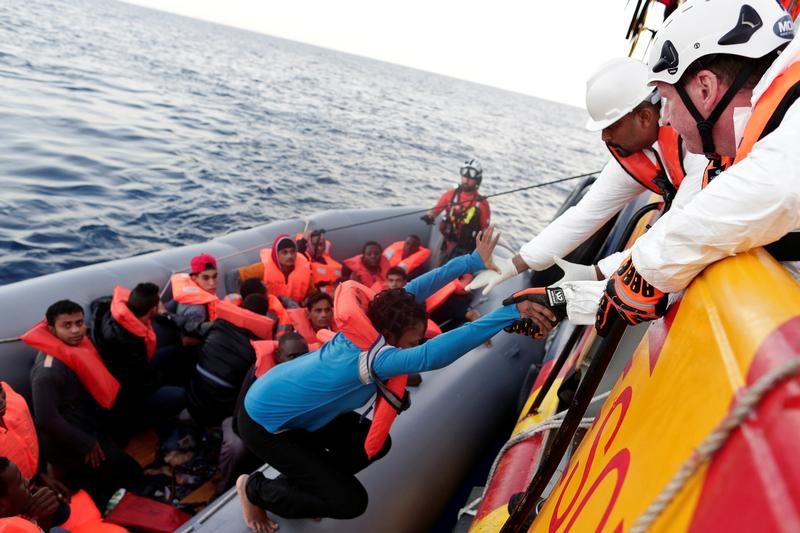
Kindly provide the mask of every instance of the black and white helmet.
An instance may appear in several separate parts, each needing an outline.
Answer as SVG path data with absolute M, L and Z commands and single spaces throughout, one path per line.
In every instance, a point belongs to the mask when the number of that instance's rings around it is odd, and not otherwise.
M 482 179 L 482 166 L 478 159 L 473 158 L 468 160 L 461 166 L 460 170 L 460 174 L 462 177 L 466 177 L 477 180 L 478 184 L 480 184 Z

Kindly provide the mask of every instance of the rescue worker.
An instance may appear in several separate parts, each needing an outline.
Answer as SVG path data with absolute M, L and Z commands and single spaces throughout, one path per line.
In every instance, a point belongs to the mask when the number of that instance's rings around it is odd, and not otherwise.
M 99 354 L 86 335 L 83 309 L 75 302 L 64 300 L 52 304 L 47 310 L 45 321 L 39 323 L 21 337 L 24 342 L 39 350 L 31 370 L 32 406 L 37 429 L 39 433 L 42 457 L 54 467 L 58 479 L 71 489 L 85 488 L 99 506 L 104 505 L 113 492 L 121 486 L 131 487 L 142 475 L 141 468 L 132 458 L 117 448 L 110 440 L 108 431 L 109 411 L 118 403 L 121 391 L 119 382 L 105 366 Z
M 488 201 L 478 193 L 482 180 L 482 165 L 477 159 L 473 158 L 466 161 L 460 168 L 461 183 L 457 187 L 444 193 L 430 211 L 420 218 L 431 226 L 439 214 L 444 212 L 444 217 L 438 227 L 444 238 L 441 251 L 440 264 L 446 263 L 449 258 L 470 253 L 475 249 L 475 238 L 478 232 L 488 228 L 490 219 L 490 209 Z
M 427 315 L 423 304 L 425 297 L 448 281 L 466 272 L 482 269 L 496 243 L 491 230 L 478 236 L 476 251 L 461 257 L 410 282 L 404 290 L 384 291 L 376 296 L 369 288 L 354 282 L 346 282 L 336 291 L 335 310 L 340 332 L 318 351 L 277 366 L 256 381 L 248 392 L 238 418 L 238 430 L 248 449 L 282 473 L 277 479 L 266 479 L 262 473 L 241 476 L 236 483 L 247 526 L 256 531 L 275 531 L 278 525 L 267 516 L 265 509 L 287 518 L 331 517 L 342 519 L 353 518 L 363 513 L 367 505 L 367 494 L 355 474 L 388 452 L 390 445 L 387 437 L 394 411 L 390 402 L 403 409 L 404 374 L 444 367 L 525 315 L 531 302 L 524 300 L 514 301 L 476 321 L 418 346 L 423 337 Z M 380 397 L 371 424 L 353 410 L 367 403 L 378 390 Z M 360 378 L 359 366 L 365 371 Z
M 333 295 L 336 286 L 341 281 L 342 273 L 342 264 L 333 259 L 330 254 L 330 242 L 324 236 L 324 230 L 314 230 L 309 232 L 307 237 L 303 235 L 297 239 L 298 252 L 304 253 L 310 262 L 312 282 L 317 290 Z
M 800 107 L 797 88 L 800 77 L 800 43 L 794 35 L 792 19 L 774 0 L 689 1 L 680 5 L 654 39 L 648 62 L 648 79 L 667 100 L 663 119 L 681 134 L 689 151 L 705 154 L 710 161 L 703 179 L 703 189 L 680 209 L 668 212 L 632 246 L 631 254 L 608 281 L 597 320 L 598 330 L 603 331 L 613 310 L 630 324 L 654 319 L 664 313 L 666 293 L 682 290 L 710 263 L 754 247 L 767 245 L 767 250 L 781 260 L 799 260 L 800 242 L 792 231 L 800 227 L 800 151 Z
M 497 272 L 489 271 L 479 274 L 467 289 L 483 288 L 485 294 L 498 284 L 528 269 L 540 271 L 552 266 L 556 257 L 564 257 L 580 245 L 637 196 L 648 190 L 661 194 L 666 205 L 680 205 L 699 189 L 699 182 L 705 162 L 702 157 L 688 153 L 674 130 L 660 125 L 660 101 L 657 92 L 647 85 L 647 67 L 641 62 L 631 58 L 613 60 L 603 65 L 587 81 L 586 106 L 590 116 L 586 126 L 590 131 L 599 131 L 612 156 L 581 200 L 553 221 L 534 238 L 521 247 L 517 255 L 510 259 L 496 261 Z M 574 272 L 580 279 L 605 279 L 619 264 L 620 256 L 600 261 L 599 270 L 588 266 Z
M 416 235 L 409 235 L 404 240 L 395 242 L 386 247 L 383 252 L 383 256 L 387 259 L 392 267 L 398 267 L 404 270 L 409 277 L 413 277 L 414 272 L 421 268 L 431 254 L 430 250 L 422 246 L 420 237 Z
M 280 299 L 284 306 L 288 308 L 299 307 L 301 302 L 309 295 L 316 291 L 311 278 L 310 263 L 304 254 L 298 254 L 297 245 L 293 239 L 285 234 L 281 234 L 275 239 L 272 247 L 260 251 L 261 260 L 264 265 L 264 281 L 270 294 Z
M 321 345 L 315 333 L 321 329 L 335 330 L 333 322 L 333 298 L 325 292 L 317 292 L 308 297 L 303 308 L 287 310 L 293 324 L 295 331 L 299 333 L 309 345 L 316 349 Z
M 364 244 L 361 254 L 351 257 L 345 260 L 343 266 L 343 278 L 356 281 L 370 288 L 377 283 L 386 281 L 386 273 L 390 267 L 390 263 L 382 254 L 382 247 L 377 241 L 369 241 Z

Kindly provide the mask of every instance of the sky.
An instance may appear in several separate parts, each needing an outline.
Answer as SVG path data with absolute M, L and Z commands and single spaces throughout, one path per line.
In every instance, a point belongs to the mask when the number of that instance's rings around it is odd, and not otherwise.
M 627 55 L 629 46 L 624 37 L 635 3 L 631 0 L 498 0 L 492 1 L 452 0 L 284 0 L 125 0 L 135 4 L 437 73 L 584 108 L 585 80 L 606 60 Z

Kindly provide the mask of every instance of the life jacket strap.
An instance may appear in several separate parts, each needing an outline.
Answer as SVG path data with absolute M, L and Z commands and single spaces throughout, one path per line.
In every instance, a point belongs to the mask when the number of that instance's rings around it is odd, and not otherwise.
M 383 336 L 381 334 L 369 349 L 359 354 L 359 380 L 364 384 L 374 383 L 376 385 L 377 393 L 387 401 L 398 414 L 410 407 L 410 396 L 407 389 L 401 397 L 392 392 L 377 375 L 374 370 L 374 362 L 379 355 L 381 353 L 390 347 Z

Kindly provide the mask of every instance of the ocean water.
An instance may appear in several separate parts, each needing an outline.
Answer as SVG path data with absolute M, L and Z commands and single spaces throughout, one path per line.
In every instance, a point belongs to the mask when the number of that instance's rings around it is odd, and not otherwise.
M 0 285 L 69 268 L 202 241 L 237 230 L 325 209 L 433 204 L 440 194 L 458 181 L 458 167 L 467 158 L 478 157 L 484 165 L 484 195 L 600 169 L 607 156 L 596 134 L 583 130 L 584 110 L 412 69 L 115 2 L 100 0 L 3 0 L 0 9 Z M 493 219 L 514 245 L 534 235 L 551 217 L 572 185 L 568 183 L 492 199 Z

